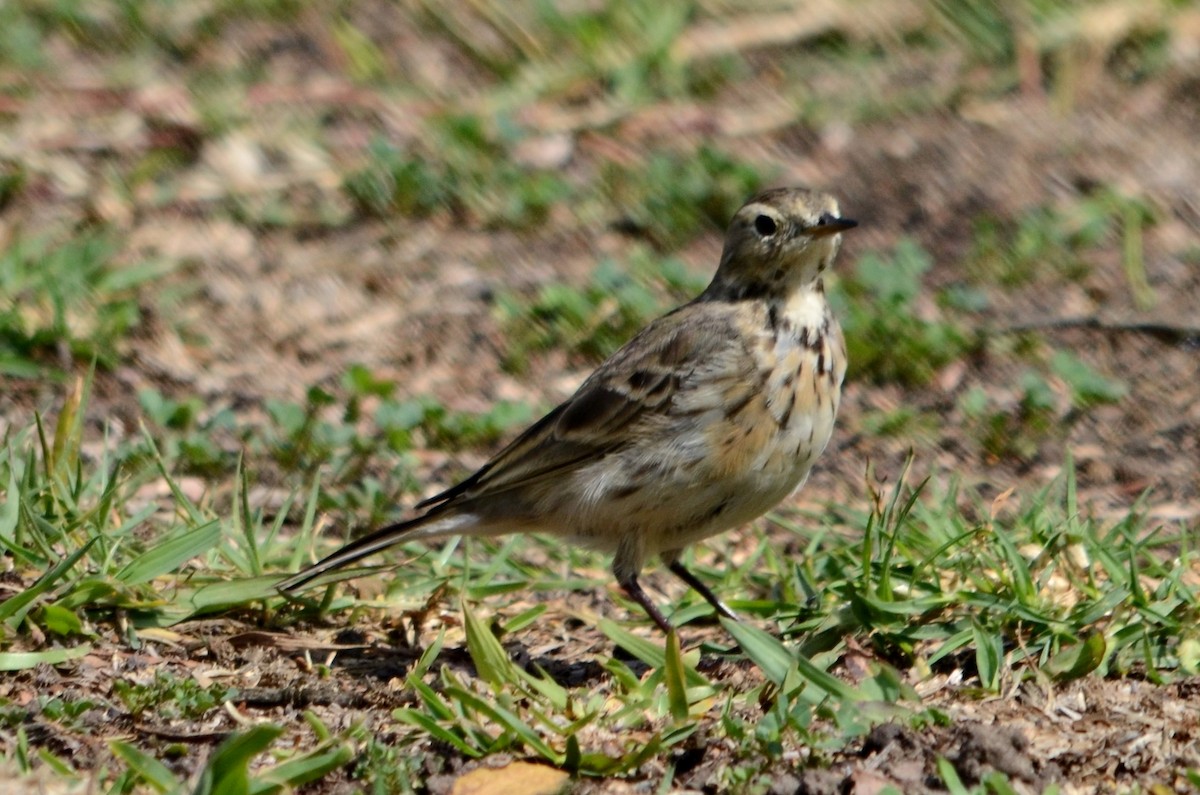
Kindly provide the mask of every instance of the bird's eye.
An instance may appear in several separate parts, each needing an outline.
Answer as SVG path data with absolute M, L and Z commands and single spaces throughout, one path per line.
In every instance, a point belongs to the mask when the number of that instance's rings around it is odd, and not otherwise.
M 754 225 L 756 230 L 762 237 L 769 237 L 777 232 L 777 226 L 775 221 L 767 215 L 760 215 L 755 218 Z

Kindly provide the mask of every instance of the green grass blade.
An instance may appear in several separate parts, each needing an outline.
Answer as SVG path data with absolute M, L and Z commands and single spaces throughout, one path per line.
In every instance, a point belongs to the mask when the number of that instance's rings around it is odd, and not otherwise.
M 990 691 L 995 692 L 999 686 L 1000 673 L 1003 656 L 1000 637 L 987 632 L 977 623 L 973 623 L 972 628 L 976 649 L 976 660 L 978 675 L 981 686 Z
M 1090 632 L 1083 641 L 1065 647 L 1052 656 L 1043 667 L 1044 671 L 1057 681 L 1068 681 L 1079 678 L 1097 669 L 1103 663 L 1107 650 L 1107 644 L 1103 632 Z
M 424 682 L 410 674 L 407 680 L 408 684 L 419 696 L 425 708 L 436 720 L 449 721 L 456 719 L 456 714 L 440 695 Z
M 608 619 L 601 619 L 596 625 L 610 640 L 627 651 L 642 662 L 657 670 L 662 670 L 666 663 L 666 652 L 665 648 L 629 632 L 615 622 Z M 684 665 L 686 683 L 688 687 L 711 687 L 711 683 L 692 667 Z
M 516 679 L 511 661 L 499 641 L 484 622 L 464 602 L 462 606 L 468 651 L 480 677 L 496 688 L 502 688 L 512 684 Z
M 155 758 L 128 743 L 121 741 L 110 741 L 109 746 L 115 756 L 122 760 L 131 770 L 157 792 L 162 793 L 176 792 L 183 784 L 168 768 Z
M 190 594 L 176 601 L 190 608 L 192 615 L 208 613 L 227 607 L 234 607 L 268 599 L 278 595 L 275 586 L 279 578 L 273 574 L 256 577 L 213 582 L 199 586 Z
M 608 619 L 600 619 L 597 626 L 611 641 L 627 651 L 640 661 L 654 668 L 661 668 L 665 663 L 665 649 L 652 642 L 631 633 L 616 623 Z
M 505 623 L 503 629 L 505 634 L 508 634 L 520 631 L 532 624 L 542 615 L 546 612 L 547 608 L 545 604 L 539 604 L 524 611 L 511 619 Z
M 781 686 L 787 679 L 789 672 L 794 668 L 801 678 L 833 697 L 844 700 L 864 700 L 863 694 L 822 669 L 802 654 L 794 654 L 786 649 L 778 639 L 763 630 L 751 625 L 722 617 L 720 622 L 746 653 L 764 672 L 771 681 Z
M 408 677 L 410 681 L 415 680 L 419 681 L 428 671 L 434 662 L 439 656 L 445 640 L 445 629 L 444 627 L 439 630 L 438 636 L 428 645 L 416 663 L 409 672 Z
M 783 683 L 790 669 L 795 666 L 796 657 L 786 649 L 780 641 L 768 633 L 749 624 L 722 617 L 720 623 L 739 645 L 749 658 L 757 664 L 770 681 L 779 686 Z
M 425 714 L 412 709 L 402 708 L 393 711 L 392 716 L 398 721 L 419 728 L 431 736 L 451 746 L 469 758 L 479 758 L 484 755 L 483 751 L 469 745 L 459 736 L 439 724 L 432 718 Z
M 88 550 L 99 538 L 92 537 L 79 548 L 62 560 L 36 581 L 34 585 L 0 604 L 0 620 L 14 630 L 19 627 L 25 616 L 40 596 L 48 591 Z
M 516 672 L 520 675 L 527 685 L 539 694 L 557 710 L 566 710 L 570 701 L 570 695 L 567 689 L 560 685 L 544 670 L 539 666 L 535 666 L 538 674 L 537 676 L 515 667 Z
M 675 630 L 671 630 L 667 637 L 663 671 L 667 687 L 668 702 L 671 715 L 678 722 L 685 721 L 689 716 L 689 705 L 687 697 L 685 675 L 686 667 L 683 663 L 678 634 Z
M 51 603 L 42 606 L 35 615 L 35 621 L 49 631 L 60 636 L 75 635 L 83 633 L 84 629 L 82 622 L 74 611 L 59 605 Z
M 172 493 L 173 498 L 177 507 L 181 507 L 187 512 L 189 523 L 195 526 L 204 525 L 204 518 L 196 507 L 179 486 L 176 480 L 171 476 L 165 461 L 149 430 L 142 424 L 141 428 L 143 439 L 151 451 L 158 471 Z
M 806 680 L 829 695 L 842 700 L 853 701 L 864 700 L 864 696 L 855 688 L 843 682 L 819 667 L 802 654 L 795 657 L 798 673 Z
M 8 671 L 27 670 L 41 664 L 55 665 L 84 656 L 90 652 L 92 648 L 91 644 L 83 644 L 69 648 L 57 648 L 34 652 L 0 652 L 0 671 Z
M 186 585 L 167 602 L 156 604 L 134 611 L 131 616 L 133 625 L 138 628 L 171 626 L 180 622 L 201 616 L 266 600 L 278 595 L 275 586 L 279 578 L 273 575 L 265 575 L 261 577 L 208 582 L 190 591 Z
M 243 465 L 243 457 L 239 455 L 233 478 L 234 487 L 230 515 L 231 535 L 239 537 L 244 541 L 239 551 L 244 554 L 239 555 L 242 568 L 252 575 L 262 574 L 262 569 L 252 512 L 249 505 L 249 484 Z
M 946 787 L 947 791 L 953 795 L 971 795 L 970 792 L 963 783 L 952 763 L 945 758 L 939 756 L 936 762 L 937 773 Z
M 151 548 L 128 563 L 115 575 L 117 580 L 127 585 L 135 585 L 145 583 L 157 577 L 174 571 L 187 561 L 204 553 L 215 547 L 220 538 L 221 526 L 217 520 L 212 520 L 169 539 L 156 541 Z
M 249 795 L 264 795 L 282 788 L 292 790 L 323 777 L 334 770 L 347 764 L 354 759 L 354 751 L 348 743 L 336 742 L 331 745 L 323 745 L 294 759 L 289 760 L 259 774 L 250 782 Z
M 20 497 L 19 481 L 17 476 L 18 468 L 15 458 L 10 447 L 9 464 L 9 480 L 4 501 L 0 506 L 0 540 L 4 541 L 6 545 L 14 543 L 17 524 L 19 515 Z
M 266 750 L 284 731 L 283 727 L 269 724 L 255 726 L 224 741 L 209 759 L 193 791 L 193 795 L 249 795 L 250 789 L 249 765 L 255 757 Z
M 475 694 L 459 687 L 451 687 L 447 689 L 447 696 L 468 706 L 477 712 L 485 715 L 496 723 L 506 728 L 546 759 L 559 766 L 563 760 L 563 755 L 550 747 L 530 726 L 509 710 L 486 701 Z

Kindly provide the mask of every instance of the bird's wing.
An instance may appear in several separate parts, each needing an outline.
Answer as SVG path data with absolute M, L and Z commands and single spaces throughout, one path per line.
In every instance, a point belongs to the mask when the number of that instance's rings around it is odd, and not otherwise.
M 751 393 L 761 381 L 743 335 L 735 332 L 733 307 L 691 303 L 654 322 L 602 364 L 574 395 L 536 423 L 463 482 L 417 505 L 418 509 L 441 505 L 461 497 L 470 499 L 523 486 L 572 470 L 621 448 L 672 415 L 706 411 L 739 399 L 729 391 Z

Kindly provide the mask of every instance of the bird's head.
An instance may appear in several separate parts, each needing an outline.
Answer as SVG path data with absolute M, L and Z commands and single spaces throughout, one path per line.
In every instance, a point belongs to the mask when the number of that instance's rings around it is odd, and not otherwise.
M 767 191 L 755 196 L 737 211 L 728 229 L 720 265 L 709 290 L 726 297 L 738 298 L 782 296 L 814 284 L 832 263 L 841 243 L 841 232 L 856 226 L 857 222 L 842 217 L 836 199 L 826 194 L 802 188 L 782 188 Z

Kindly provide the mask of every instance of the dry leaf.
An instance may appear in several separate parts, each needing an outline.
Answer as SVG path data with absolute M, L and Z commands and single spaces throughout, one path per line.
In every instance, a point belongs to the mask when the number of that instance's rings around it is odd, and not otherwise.
M 451 795 L 509 795 L 516 792 L 522 795 L 554 795 L 563 791 L 569 782 L 569 774 L 543 765 L 520 762 L 516 762 L 501 768 L 477 768 L 456 779 L 451 790 Z
M 996 496 L 992 502 L 990 513 L 990 519 L 995 520 L 1005 508 L 1015 491 L 1015 487 L 1010 487 Z

